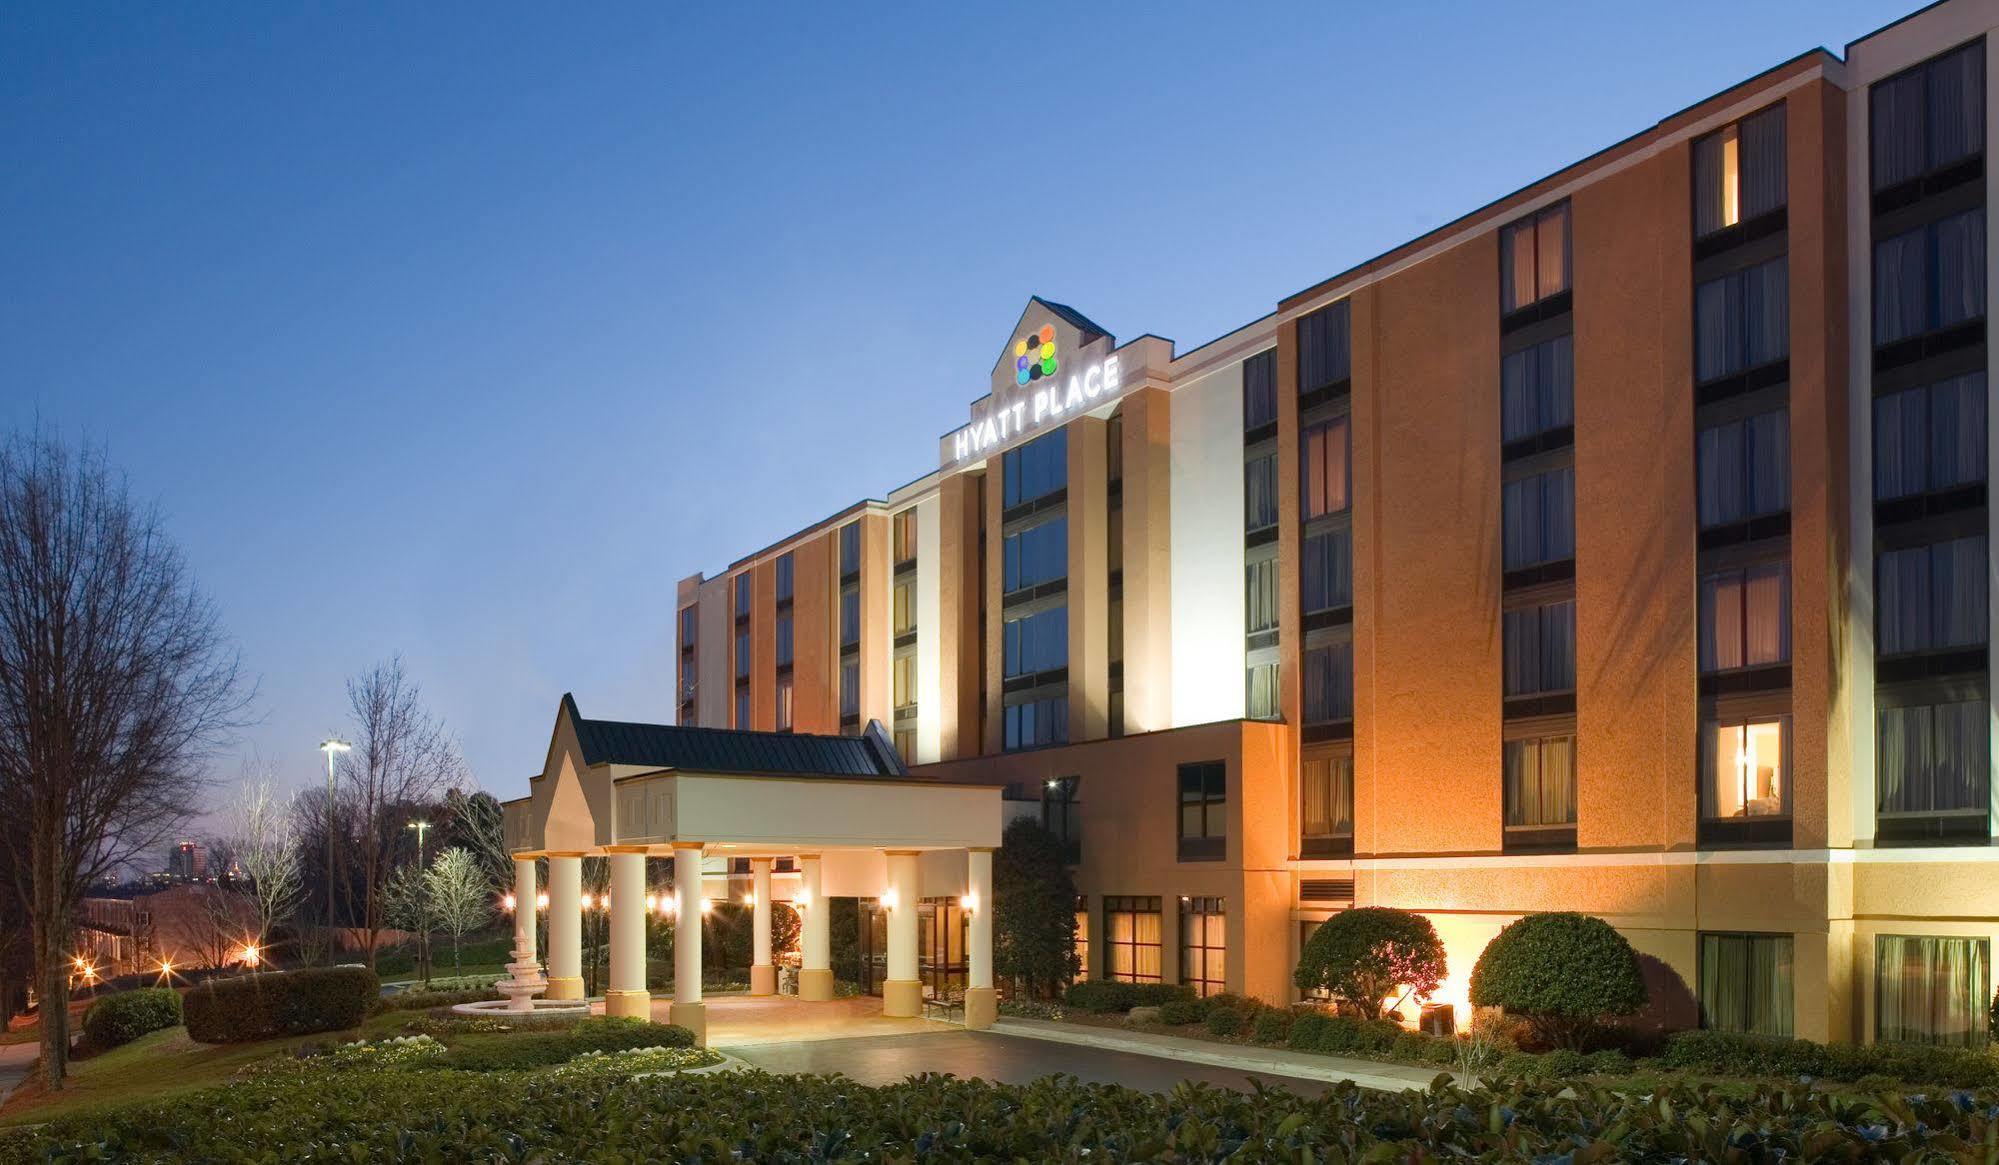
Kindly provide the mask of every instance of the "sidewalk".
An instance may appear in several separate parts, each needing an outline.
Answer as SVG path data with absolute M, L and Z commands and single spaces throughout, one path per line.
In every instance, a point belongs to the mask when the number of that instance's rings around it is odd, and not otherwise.
M 39 1043 L 32 1042 L 0 1046 L 0 1101 L 4 1101 L 11 1093 L 29 1074 L 36 1064 L 40 1049 Z
M 1236 1045 L 1156 1033 L 1128 1031 L 1038 1019 L 1001 1017 L 990 1030 L 994 1033 L 1138 1054 L 1260 1074 L 1332 1082 L 1350 1080 L 1365 1088 L 1392 1092 L 1426 1088 L 1441 1070 L 1254 1046 Z

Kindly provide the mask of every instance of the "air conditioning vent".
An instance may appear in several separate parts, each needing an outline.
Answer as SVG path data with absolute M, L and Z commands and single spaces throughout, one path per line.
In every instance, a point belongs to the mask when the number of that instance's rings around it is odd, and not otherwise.
M 1301 880 L 1299 895 L 1301 902 L 1320 903 L 1352 903 L 1355 898 L 1355 883 L 1353 879 L 1339 879 Z

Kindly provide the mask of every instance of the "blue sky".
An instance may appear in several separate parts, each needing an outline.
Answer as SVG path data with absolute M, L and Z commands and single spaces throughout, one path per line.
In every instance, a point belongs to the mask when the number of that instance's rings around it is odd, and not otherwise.
M 342 678 L 398 651 L 457 735 L 480 783 L 511 796 L 539 766 L 558 696 L 573 689 L 587 715 L 670 720 L 674 584 L 932 468 L 937 436 L 963 419 L 1029 293 L 1072 304 L 1123 338 L 1150 331 L 1190 348 L 1268 312 L 1279 298 L 1478 206 L 1801 51 L 1844 44 L 1907 12 L 1910 0 L 1681 4 L 929 6 L 183 6 L 0 4 L 0 428 L 43 425 L 104 445 L 140 497 L 159 501 L 260 685 L 256 722 L 240 740 L 298 782 L 317 772 L 316 741 L 345 718 Z

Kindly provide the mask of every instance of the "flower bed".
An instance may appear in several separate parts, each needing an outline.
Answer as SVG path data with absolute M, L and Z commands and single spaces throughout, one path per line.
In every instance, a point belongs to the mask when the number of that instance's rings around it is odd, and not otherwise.
M 198 1160 L 223 1162 L 412 1160 L 750 1160 L 779 1162 L 893 1160 L 1078 1162 L 1272 1160 L 1713 1161 L 1926 1162 L 1984 1160 L 1988 1138 L 1999 1138 L 1999 1094 L 1950 1093 L 1908 1097 L 1826 1093 L 1795 1086 L 1754 1089 L 1742 1096 L 1709 1088 L 1666 1087 L 1644 1096 L 1540 1083 L 1471 1092 L 1440 1082 L 1426 1091 L 1382 1095 L 1344 1084 L 1310 1099 L 1279 1089 L 1245 1093 L 1188 1084 L 1164 1096 L 1055 1076 L 1022 1087 L 931 1075 L 876 1089 L 838 1077 L 783 1077 L 761 1074 L 628 1076 L 609 1056 L 570 1071 L 490 1076 L 415 1068 L 257 1079 L 168 1101 L 64 1119 L 0 1143 L 0 1161 Z

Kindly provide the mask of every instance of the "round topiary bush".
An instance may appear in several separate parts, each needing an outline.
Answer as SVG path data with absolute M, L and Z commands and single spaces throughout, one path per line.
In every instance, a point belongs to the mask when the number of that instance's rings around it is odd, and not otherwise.
M 1475 965 L 1470 982 L 1470 1001 L 1477 1006 L 1497 1006 L 1528 1021 L 1540 1042 L 1564 1048 L 1580 1049 L 1592 1030 L 1606 1018 L 1634 1013 L 1646 1003 L 1647 994 L 1635 952 L 1627 940 L 1602 919 L 1571 912 L 1531 914 L 1505 927 L 1488 945 Z
M 1204 1023 L 1211 1035 L 1223 1038 L 1232 1038 L 1242 1033 L 1245 1023 L 1243 1013 L 1230 1007 L 1219 1007 L 1210 1010 Z
M 1386 907 L 1361 907 L 1336 914 L 1314 932 L 1306 944 L 1294 974 L 1294 982 L 1303 991 L 1325 991 L 1343 1008 L 1365 1019 L 1379 1018 L 1388 999 L 1405 989 L 1420 1000 L 1434 993 L 1448 971 L 1444 947 L 1429 919 L 1415 913 Z
M 101 1051 L 120 1046 L 151 1032 L 179 1025 L 182 1021 L 181 999 L 178 991 L 163 987 L 133 990 L 98 998 L 85 1012 L 82 1023 L 85 1038 L 91 1048 Z

